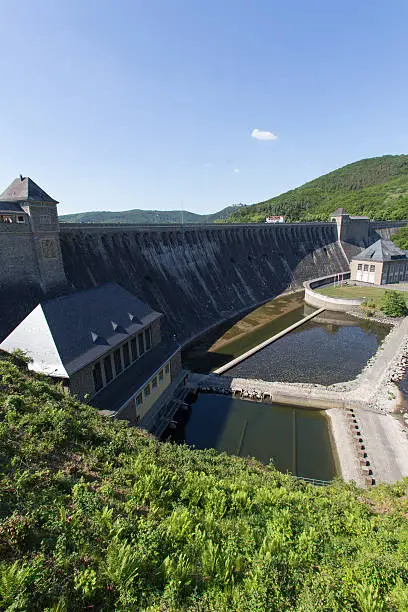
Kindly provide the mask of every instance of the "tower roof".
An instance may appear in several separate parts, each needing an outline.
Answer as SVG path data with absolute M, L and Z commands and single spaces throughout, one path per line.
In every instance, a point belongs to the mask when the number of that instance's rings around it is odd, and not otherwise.
M 374 243 L 364 250 L 352 259 L 363 261 L 372 260 L 381 262 L 407 258 L 406 252 L 398 247 L 390 240 L 379 239 Z
M 58 202 L 52 198 L 30 178 L 21 176 L 15 179 L 3 192 L 0 196 L 0 201 L 15 202 L 21 202 L 25 201 L 34 202 L 47 202 L 55 204 Z

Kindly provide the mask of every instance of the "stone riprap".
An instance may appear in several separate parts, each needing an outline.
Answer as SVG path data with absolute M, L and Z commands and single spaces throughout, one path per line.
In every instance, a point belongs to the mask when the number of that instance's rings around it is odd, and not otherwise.
M 231 393 L 249 399 L 269 400 L 281 404 L 327 409 L 330 419 L 335 414 L 336 426 L 332 430 L 343 478 L 347 480 L 356 480 L 355 471 L 356 461 L 361 459 L 361 471 L 365 479 L 371 479 L 373 483 L 384 482 L 393 482 L 408 475 L 408 426 L 403 419 L 399 420 L 390 412 L 396 411 L 398 390 L 392 379 L 406 361 L 408 345 L 408 316 L 396 324 L 383 343 L 377 353 L 370 361 L 359 376 L 352 381 L 328 386 L 305 384 L 271 382 L 238 378 L 229 378 L 212 374 L 198 376 L 194 382 L 201 390 L 211 392 Z M 339 416 L 339 411 L 345 414 L 351 409 L 357 422 L 347 424 L 347 419 Z M 352 460 L 349 455 L 350 443 L 355 450 Z M 366 457 L 359 458 L 359 453 L 362 449 Z

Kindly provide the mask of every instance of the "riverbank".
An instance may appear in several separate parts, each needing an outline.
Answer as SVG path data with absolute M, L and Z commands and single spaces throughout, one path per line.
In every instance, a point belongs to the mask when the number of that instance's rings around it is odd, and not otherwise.
M 356 480 L 355 460 L 359 461 L 356 447 L 353 451 L 354 432 L 349 431 L 337 412 L 352 408 L 355 412 L 361 435 L 372 469 L 375 482 L 392 482 L 408 475 L 408 444 L 407 427 L 392 415 L 397 406 L 397 388 L 393 380 L 395 373 L 400 371 L 402 360 L 407 356 L 408 344 L 408 316 L 394 326 L 377 352 L 357 378 L 352 381 L 337 384 L 326 387 L 315 384 L 281 383 L 213 375 L 200 375 L 197 385 L 201 390 L 233 394 L 254 399 L 265 400 L 287 405 L 311 407 L 328 410 L 342 475 L 345 480 Z

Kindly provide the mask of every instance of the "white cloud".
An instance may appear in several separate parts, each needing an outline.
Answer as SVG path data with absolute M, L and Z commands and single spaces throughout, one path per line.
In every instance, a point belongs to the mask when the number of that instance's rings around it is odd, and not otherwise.
M 240 171 L 240 169 L 238 168 L 234 168 L 233 171 L 234 174 L 238 174 Z
M 253 129 L 251 136 L 256 139 L 261 140 L 268 141 L 272 141 L 277 139 L 277 136 L 272 133 L 273 132 L 258 130 L 260 129 Z

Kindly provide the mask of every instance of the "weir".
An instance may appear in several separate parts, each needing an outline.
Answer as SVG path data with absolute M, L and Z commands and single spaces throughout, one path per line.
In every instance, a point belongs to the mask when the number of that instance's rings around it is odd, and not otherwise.
M 319 308 L 319 309 L 305 317 L 304 318 L 259 344 L 253 348 L 227 363 L 214 371 L 214 374 L 222 374 L 261 350 L 305 323 L 323 312 L 326 308 Z

